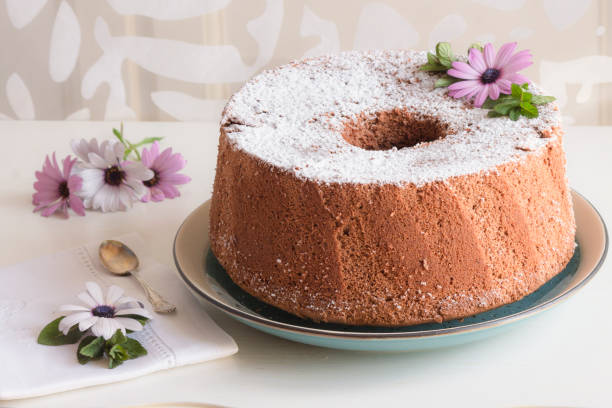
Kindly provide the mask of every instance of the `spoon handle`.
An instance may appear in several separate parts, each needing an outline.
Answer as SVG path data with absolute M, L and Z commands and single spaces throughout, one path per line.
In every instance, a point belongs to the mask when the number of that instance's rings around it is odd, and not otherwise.
M 156 291 L 140 276 L 138 272 L 133 271 L 132 274 L 136 279 L 139 283 L 143 289 L 149 301 L 152 305 L 155 312 L 160 313 L 170 313 L 176 311 L 176 306 L 172 304 L 167 301 Z

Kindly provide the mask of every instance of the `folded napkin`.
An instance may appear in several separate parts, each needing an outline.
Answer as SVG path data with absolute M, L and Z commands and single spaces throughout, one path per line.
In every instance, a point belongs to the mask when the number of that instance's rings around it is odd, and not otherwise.
M 99 242 L 0 269 L 0 399 L 13 399 L 37 396 L 89 386 L 125 380 L 164 369 L 201 362 L 234 354 L 238 350 L 235 341 L 216 325 L 169 267 L 158 263 L 149 257 L 142 239 L 136 233 L 117 238 L 135 251 L 139 258 L 141 275 L 169 301 L 177 306 L 177 312 L 169 315 L 156 314 L 134 278 L 112 276 L 104 270 L 98 258 Z M 122 287 L 127 295 L 143 301 L 154 317 L 142 331 L 129 335 L 139 340 L 148 351 L 146 356 L 131 360 L 114 369 L 107 369 L 107 360 L 92 361 L 85 365 L 78 364 L 76 356 L 77 345 L 47 346 L 37 344 L 38 334 L 45 325 L 61 315 L 56 311 L 61 304 L 81 304 L 76 295 L 85 290 L 86 281 L 97 281 L 105 292 L 112 283 Z

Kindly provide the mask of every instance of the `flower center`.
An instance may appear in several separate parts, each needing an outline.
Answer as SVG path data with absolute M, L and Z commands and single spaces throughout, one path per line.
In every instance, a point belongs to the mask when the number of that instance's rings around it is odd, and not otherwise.
M 63 181 L 59 184 L 58 189 L 58 191 L 61 197 L 65 199 L 66 198 L 68 198 L 70 194 L 69 191 L 67 183 L 67 181 Z
M 105 170 L 105 182 L 110 185 L 117 186 L 121 184 L 125 177 L 125 172 L 116 165 L 110 167 Z
M 94 316 L 107 318 L 111 318 L 115 315 L 114 314 L 115 311 L 113 307 L 106 305 L 99 305 L 92 309 L 92 313 Z
M 158 184 L 160 180 L 159 179 L 159 174 L 156 170 L 150 169 L 154 172 L 154 176 L 151 179 L 144 181 L 143 182 L 144 185 L 149 188 L 154 186 Z
M 498 70 L 494 68 L 487 68 L 482 74 L 480 78 L 482 83 L 487 84 L 495 82 L 499 77 L 501 72 Z

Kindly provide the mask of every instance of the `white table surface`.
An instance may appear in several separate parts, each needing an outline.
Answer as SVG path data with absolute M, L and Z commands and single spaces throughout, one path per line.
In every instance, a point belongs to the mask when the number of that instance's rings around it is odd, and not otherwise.
M 471 407 L 548 406 L 612 407 L 612 324 L 607 320 L 612 310 L 612 278 L 608 262 L 587 286 L 570 299 L 512 331 L 490 339 L 457 347 L 425 352 L 403 353 L 374 353 L 339 351 L 294 343 L 261 333 L 212 310 L 211 315 L 238 343 L 240 350 L 235 356 L 206 363 L 164 371 L 129 381 L 19 401 L 0 401 L 0 406 L 43 407 L 125 406 L 152 403 L 185 401 L 244 407 L 327 406 L 467 406 Z M 138 204 L 127 212 L 107 213 L 88 212 L 86 217 L 46 218 L 32 213 L 31 196 L 33 191 L 34 171 L 40 169 L 45 154 L 56 151 L 60 157 L 70 153 L 69 142 L 72 138 L 111 137 L 111 129 L 116 123 L 88 122 L 0 122 L 3 147 L 0 152 L 0 267 L 83 244 L 135 231 L 146 237 L 157 260 L 173 266 L 172 245 L 175 232 L 188 213 L 211 196 L 218 132 L 216 123 L 158 123 L 129 122 L 125 124 L 126 136 L 133 141 L 148 136 L 165 136 L 163 146 L 171 146 L 186 157 L 188 163 L 185 171 L 194 180 L 182 188 L 182 197 L 160 203 Z M 612 127 L 569 127 L 565 138 L 570 185 L 593 202 L 607 221 L 612 213 Z

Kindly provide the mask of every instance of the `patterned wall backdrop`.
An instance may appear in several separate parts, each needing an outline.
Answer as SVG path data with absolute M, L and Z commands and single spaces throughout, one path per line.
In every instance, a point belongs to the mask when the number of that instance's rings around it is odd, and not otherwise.
M 351 49 L 392 48 L 429 49 L 441 40 L 451 41 L 455 50 L 464 50 L 473 41 L 492 42 L 497 46 L 509 41 L 519 41 L 519 47 L 532 49 L 536 63 L 525 72 L 559 99 L 567 124 L 612 124 L 609 108 L 612 102 L 612 31 L 607 26 L 611 9 L 607 0 L 410 0 L 365 1 L 361 0 L 95 0 L 6 0 L 0 10 L 0 43 L 2 47 L 2 62 L 0 66 L 0 119 L 101 120 L 218 120 L 224 102 L 246 80 L 263 69 L 303 57 Z

